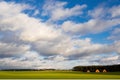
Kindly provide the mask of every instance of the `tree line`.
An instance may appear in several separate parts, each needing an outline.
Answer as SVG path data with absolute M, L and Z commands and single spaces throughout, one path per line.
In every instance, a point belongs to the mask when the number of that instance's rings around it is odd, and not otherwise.
M 73 67 L 73 69 L 71 70 L 76 71 L 80 71 L 87 72 L 89 70 L 91 72 L 95 72 L 96 70 L 100 70 L 98 71 L 103 72 L 103 70 L 106 70 L 108 72 L 119 72 L 120 70 L 120 64 L 116 65 L 100 65 L 96 66 L 98 65 L 94 66 L 77 66 Z
M 54 71 L 56 69 L 1 69 L 0 71 L 48 71 L 46 70 L 50 71 Z

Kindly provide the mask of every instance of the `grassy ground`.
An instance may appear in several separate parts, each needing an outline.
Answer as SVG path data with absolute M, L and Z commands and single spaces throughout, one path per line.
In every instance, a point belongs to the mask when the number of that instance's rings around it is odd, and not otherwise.
M 97 79 L 120 79 L 120 72 L 114 72 L 100 73 L 93 73 L 89 72 L 91 73 L 81 72 L 67 71 L 0 71 L 0 79 L 94 79 L 92 78 Z

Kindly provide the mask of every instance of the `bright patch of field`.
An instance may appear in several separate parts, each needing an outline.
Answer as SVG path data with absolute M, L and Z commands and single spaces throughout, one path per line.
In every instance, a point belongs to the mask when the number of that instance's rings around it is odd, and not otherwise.
M 120 79 L 120 72 L 114 72 L 100 73 L 93 73 L 89 72 L 91 73 L 82 72 L 68 71 L 0 71 L 0 79 L 94 79 L 92 78 L 97 79 Z

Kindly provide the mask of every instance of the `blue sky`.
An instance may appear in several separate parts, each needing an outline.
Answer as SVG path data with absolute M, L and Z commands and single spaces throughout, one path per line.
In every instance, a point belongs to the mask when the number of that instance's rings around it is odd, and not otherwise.
M 105 65 L 120 64 L 120 1 L 118 0 L 89 0 L 91 1 L 85 0 L 1 0 L 0 3 L 0 44 L 0 69 L 18 69 L 22 68 L 26 69 L 31 68 L 39 69 L 46 68 L 66 69 L 70 69 L 73 67 L 77 65 Z

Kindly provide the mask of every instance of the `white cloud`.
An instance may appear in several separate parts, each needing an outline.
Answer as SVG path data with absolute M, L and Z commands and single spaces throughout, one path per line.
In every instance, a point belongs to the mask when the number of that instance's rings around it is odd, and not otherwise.
M 30 8 L 30 6 L 23 4 L 16 4 L 13 2 L 8 2 L 8 3 L 3 1 L 1 2 L 0 3 L 0 18 L 3 19 L 1 18 L 12 17 L 14 15 L 16 15 L 23 11 L 24 10 L 28 8 Z M 12 9 L 12 10 L 11 11 L 11 9 Z M 3 15 L 3 16 L 2 17 L 2 15 Z
M 102 61 L 111 61 L 116 60 L 120 57 L 118 56 L 114 56 L 110 57 L 102 59 Z
M 10 43 L 6 43 L 0 42 L 0 56 L 2 57 L 6 57 L 19 56 L 23 55 L 25 52 L 30 50 L 30 46 L 28 45 L 18 45 Z
M 1 63 L 0 68 L 3 69 L 34 69 L 35 68 L 36 69 L 38 65 L 39 67 L 41 62 L 37 60 L 30 61 L 28 60 L 24 60 L 24 61 L 19 59 L 7 58 L 2 58 L 4 59 L 0 59 L 0 65 Z
M 99 6 L 94 9 L 89 11 L 88 10 L 88 15 L 92 17 L 93 18 L 102 18 L 106 16 L 106 14 L 107 8 L 106 8 L 102 6 Z
M 45 41 L 35 42 L 33 48 L 34 46 L 34 50 L 41 54 L 41 55 L 46 56 L 60 55 L 65 57 L 77 59 L 80 57 L 88 56 L 92 55 L 105 54 L 111 53 L 113 52 L 117 52 L 115 45 L 114 47 L 113 44 L 109 45 L 105 44 L 92 43 L 92 42 L 89 38 L 83 39 L 77 39 L 73 40 L 69 38 L 64 38 L 64 39 L 57 42 L 57 43 L 53 41 Z
M 24 53 L 21 59 L 22 61 L 22 59 L 25 60 L 23 59 L 32 60 L 30 61 L 35 60 L 39 60 L 40 59 L 40 55 L 36 52 L 32 51 L 26 51 L 25 54 Z
M 55 1 L 57 2 L 47 2 L 44 6 L 43 8 L 44 12 L 43 10 L 43 15 L 49 15 L 50 16 L 50 20 L 56 21 L 57 20 L 62 20 L 67 18 L 73 16 L 81 15 L 83 13 L 82 10 L 88 6 L 84 5 L 75 5 L 75 6 L 71 8 L 66 8 L 65 6 L 69 3 L 65 2 L 59 2 Z
M 115 28 L 112 32 L 110 36 L 109 35 L 108 39 L 115 40 L 120 40 L 120 28 Z
M 92 10 L 90 10 L 88 11 L 88 15 L 89 15 L 93 18 L 107 18 L 105 19 L 114 18 L 119 18 L 120 16 L 120 12 L 119 8 L 120 10 L 120 5 L 109 7 L 103 6 L 105 5 L 101 5 L 97 7 Z
M 114 46 L 113 46 L 116 52 L 120 54 L 120 41 L 115 41 L 114 44 Z
M 107 65 L 116 64 L 120 64 L 120 56 L 118 55 L 114 56 L 110 56 L 105 58 L 101 58 L 101 60 L 99 60 L 99 63 L 106 65 L 107 63 Z
M 1 19 L 0 25 L 1 24 L 0 28 L 2 31 L 9 30 L 14 31 L 19 35 L 21 40 L 29 41 L 44 40 L 49 40 L 54 39 L 61 35 L 58 30 L 57 30 L 53 28 L 49 25 L 47 25 L 44 23 L 43 23 L 37 19 L 30 17 L 27 15 L 23 13 L 17 12 L 16 11 L 16 15 L 12 16 L 14 14 L 8 14 L 10 15 L 9 17 L 3 14 L 5 13 L 1 12 L 2 13 L 1 16 L 6 18 Z M 12 4 L 8 4 L 6 3 L 8 6 Z M 12 7 L 10 6 L 9 8 L 12 8 L 13 6 Z M 14 12 L 14 7 L 13 10 Z
M 103 32 L 115 26 L 120 24 L 119 21 L 120 19 L 106 20 L 100 19 L 102 20 L 96 19 L 92 19 L 87 22 L 81 23 L 75 23 L 71 21 L 67 21 L 62 24 L 62 28 L 65 32 L 69 32 L 73 34 L 78 34 L 78 33 L 82 35 L 83 34 L 93 33 L 94 34 L 98 33 Z
M 43 55 L 56 55 L 63 54 L 67 55 L 68 53 L 71 54 L 67 51 L 72 50 L 73 47 L 74 49 L 74 45 L 76 45 L 74 41 L 72 41 L 69 37 L 65 37 L 61 40 L 56 42 L 57 41 L 42 41 L 36 42 L 34 45 L 36 46 L 34 47 L 35 49 L 36 50 Z
M 109 12 L 110 12 L 112 17 L 114 18 L 115 17 L 120 17 L 120 5 L 116 6 L 113 6 L 110 10 L 109 8 Z

